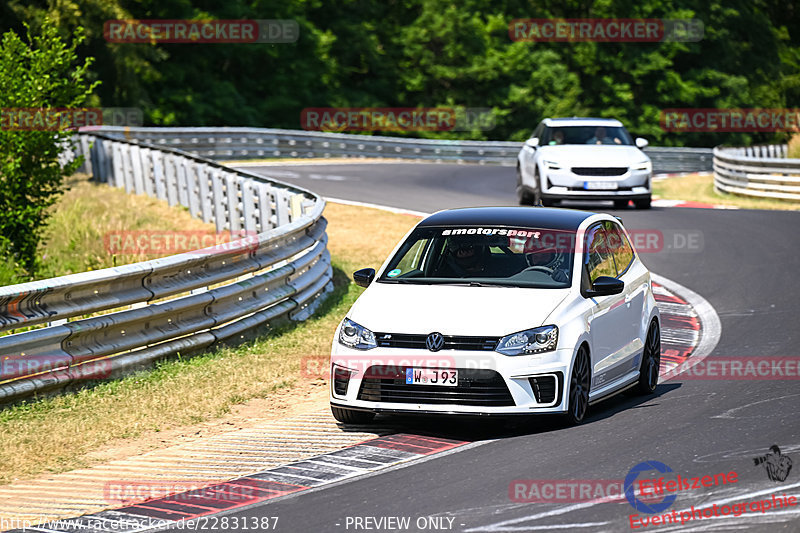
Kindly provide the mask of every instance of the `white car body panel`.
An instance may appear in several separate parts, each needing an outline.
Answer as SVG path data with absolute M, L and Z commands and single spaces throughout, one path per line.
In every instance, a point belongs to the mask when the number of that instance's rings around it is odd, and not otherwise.
M 636 255 L 629 268 L 619 277 L 626 283 L 623 293 L 587 299 L 580 294 L 580 282 L 583 265 L 583 247 L 579 246 L 575 254 L 572 286 L 564 289 L 552 289 L 388 284 L 373 282 L 352 306 L 347 318 L 373 331 L 423 335 L 438 332 L 447 335 L 500 337 L 538 326 L 554 324 L 559 328 L 558 345 L 553 351 L 531 355 L 507 356 L 495 351 L 444 350 L 436 352 L 420 349 L 378 347 L 367 350 L 353 349 L 338 342 L 340 325 L 333 338 L 331 363 L 353 369 L 345 395 L 336 395 L 331 385 L 331 404 L 338 407 L 383 412 L 409 412 L 471 414 L 503 414 L 564 413 L 568 407 L 569 379 L 578 349 L 584 341 L 589 345 L 592 371 L 589 400 L 593 402 L 625 388 L 638 379 L 642 350 L 651 320 L 661 318 L 654 298 L 649 272 Z M 377 402 L 358 399 L 366 366 L 371 363 L 429 368 L 450 367 L 495 370 L 501 375 L 514 401 L 514 406 L 475 406 L 458 404 L 408 403 Z M 537 403 L 528 378 L 561 372 L 563 379 L 554 402 Z M 595 214 L 585 219 L 576 232 L 580 235 L 598 221 L 618 221 L 609 215 Z M 375 275 L 378 280 L 389 263 L 388 259 Z

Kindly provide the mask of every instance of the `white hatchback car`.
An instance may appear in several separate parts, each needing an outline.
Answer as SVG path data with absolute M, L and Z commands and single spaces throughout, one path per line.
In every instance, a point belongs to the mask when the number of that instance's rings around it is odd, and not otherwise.
M 613 216 L 574 210 L 522 207 L 487 207 L 446 210 L 427 217 L 408 233 L 379 270 L 363 269 L 353 273 L 356 283 L 367 288 L 338 327 L 332 345 L 330 402 L 335 419 L 347 423 L 368 423 L 376 413 L 436 413 L 488 415 L 563 413 L 574 423 L 582 422 L 589 404 L 634 386 L 643 393 L 652 393 L 658 381 L 660 360 L 660 316 L 653 294 L 650 273 L 637 256 L 621 223 Z
M 517 169 L 517 194 L 521 205 L 532 205 L 541 202 L 544 206 L 553 205 L 561 199 L 586 200 L 613 200 L 616 208 L 626 207 L 631 199 L 637 208 L 645 209 L 651 206 L 652 162 L 641 149 L 648 145 L 647 139 L 639 138 L 633 140 L 620 121 L 609 119 L 587 118 L 550 118 L 542 121 L 535 129 L 518 154 Z

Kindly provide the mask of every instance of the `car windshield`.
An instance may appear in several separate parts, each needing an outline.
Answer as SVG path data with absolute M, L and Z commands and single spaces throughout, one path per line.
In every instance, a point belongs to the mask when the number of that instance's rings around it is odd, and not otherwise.
M 544 229 L 497 227 L 431 227 L 417 228 L 406 240 L 392 258 L 378 282 L 390 283 L 491 285 L 538 288 L 565 288 L 571 285 L 575 232 Z
M 558 145 L 562 144 L 573 145 L 632 145 L 633 143 L 631 136 L 624 127 L 616 126 L 551 126 L 544 129 L 540 141 L 540 145 Z

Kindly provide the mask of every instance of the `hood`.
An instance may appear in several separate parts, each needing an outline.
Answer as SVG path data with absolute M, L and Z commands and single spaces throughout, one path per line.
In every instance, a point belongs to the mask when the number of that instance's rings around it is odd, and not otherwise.
M 590 167 L 613 167 L 630 166 L 650 159 L 637 146 L 593 145 L 547 145 L 540 148 L 540 159 L 553 162 L 565 167 L 581 166 Z
M 424 334 L 439 332 L 445 335 L 488 336 L 503 336 L 519 331 L 539 326 L 566 297 L 571 289 L 545 289 L 502 287 L 478 287 L 435 285 L 410 285 L 379 283 L 375 282 L 358 299 L 348 315 L 350 319 L 375 332 L 384 332 L 414 334 Z

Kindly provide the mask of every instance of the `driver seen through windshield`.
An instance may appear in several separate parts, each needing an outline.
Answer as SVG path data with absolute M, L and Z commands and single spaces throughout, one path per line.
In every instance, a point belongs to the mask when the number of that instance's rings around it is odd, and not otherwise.
M 520 228 L 446 228 L 426 227 L 415 230 L 402 245 L 379 280 L 383 282 L 401 282 L 427 284 L 462 283 L 473 283 L 543 288 L 564 288 L 570 286 L 575 236 L 574 232 Z

